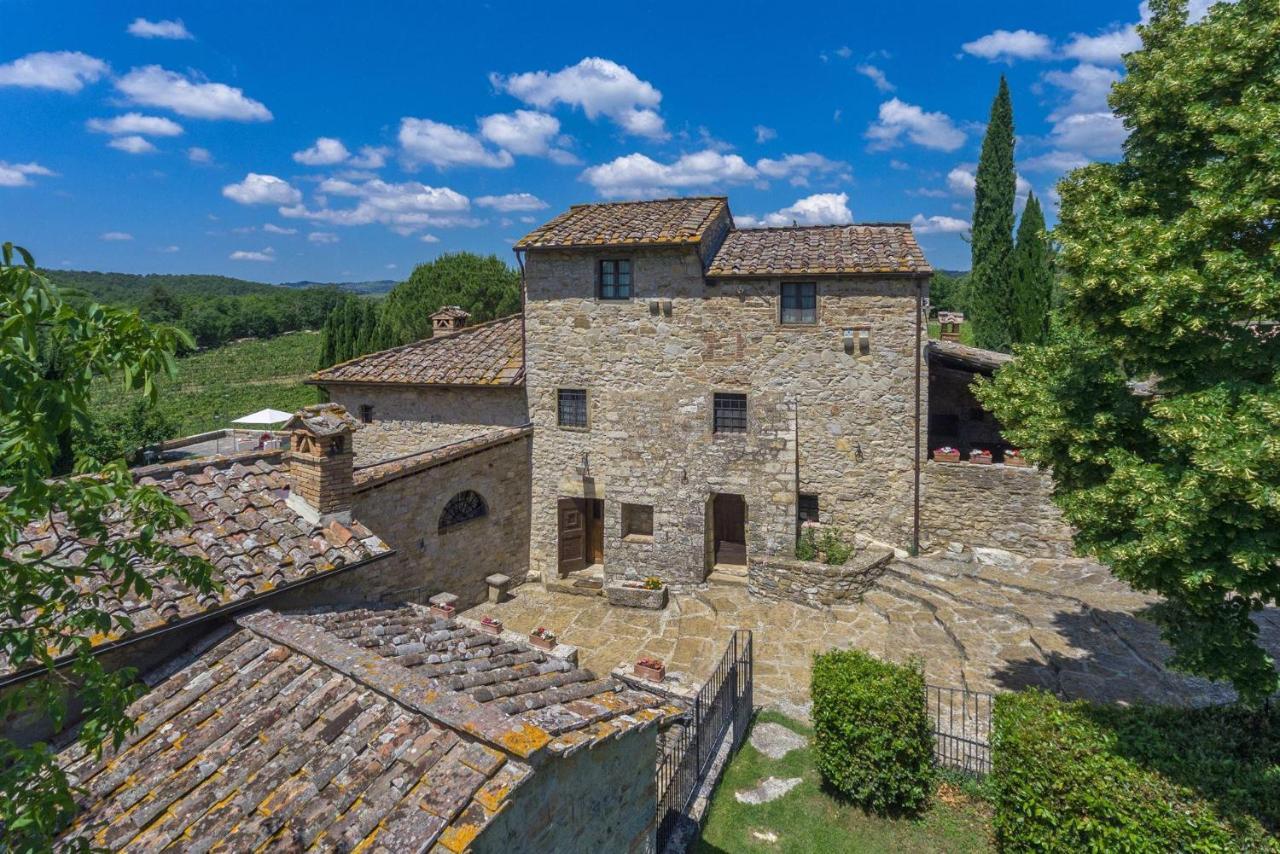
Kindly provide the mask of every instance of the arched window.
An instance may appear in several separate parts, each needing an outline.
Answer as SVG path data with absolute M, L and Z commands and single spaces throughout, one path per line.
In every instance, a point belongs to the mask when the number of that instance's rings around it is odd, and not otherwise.
M 438 532 L 442 533 L 450 528 L 471 520 L 487 516 L 487 506 L 482 496 L 471 490 L 465 490 L 453 496 L 444 507 L 439 520 Z

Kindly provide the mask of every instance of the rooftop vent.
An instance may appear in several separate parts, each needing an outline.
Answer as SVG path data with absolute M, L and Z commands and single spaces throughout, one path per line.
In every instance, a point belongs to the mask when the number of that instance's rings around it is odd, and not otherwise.
M 444 306 L 430 316 L 433 326 L 433 336 L 451 335 L 464 328 L 470 314 L 458 306 Z

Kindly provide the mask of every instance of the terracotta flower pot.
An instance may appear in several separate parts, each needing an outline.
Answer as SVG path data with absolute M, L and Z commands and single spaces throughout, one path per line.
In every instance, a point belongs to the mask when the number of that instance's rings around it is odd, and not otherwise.
M 553 650 L 557 644 L 556 635 L 547 635 L 545 636 L 531 633 L 529 637 L 529 641 L 532 646 L 547 651 Z
M 993 460 L 991 453 L 987 452 L 971 451 L 968 462 L 983 465 L 988 465 L 992 464 Z
M 655 662 L 657 666 L 638 661 L 634 664 L 633 673 L 636 677 L 649 681 L 658 682 L 662 682 L 665 678 L 665 664 L 661 662 Z
M 430 611 L 433 616 L 445 619 L 450 619 L 456 614 L 456 607 L 452 605 L 430 605 Z
M 501 634 L 503 630 L 503 625 L 501 621 L 486 622 L 482 621 L 479 625 L 480 630 L 488 634 L 496 636 Z
M 1006 455 L 1004 458 L 1004 463 L 1006 466 L 1019 467 L 1028 467 L 1029 464 L 1026 459 L 1020 456 L 1010 456 Z
M 936 449 L 933 453 L 933 460 L 939 462 L 950 462 L 954 463 L 960 461 L 960 455 L 959 451 L 954 451 L 946 453 Z

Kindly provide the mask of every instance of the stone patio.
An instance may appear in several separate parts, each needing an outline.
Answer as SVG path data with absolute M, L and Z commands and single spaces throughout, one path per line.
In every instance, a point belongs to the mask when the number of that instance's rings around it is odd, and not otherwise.
M 666 660 L 668 672 L 697 685 L 709 676 L 735 628 L 752 629 L 755 638 L 756 703 L 807 703 L 811 654 L 835 647 L 858 647 L 892 660 L 921 655 L 930 684 L 998 692 L 1036 684 L 1070 696 L 1101 700 L 1197 704 L 1228 700 L 1228 688 L 1168 671 L 1163 665 L 1169 654 L 1154 626 L 1139 615 L 1153 601 L 1112 578 L 1104 568 L 1079 560 L 1010 561 L 1002 566 L 928 558 L 893 561 L 861 603 L 828 611 L 753 599 L 742 586 L 716 585 L 672 596 L 668 608 L 659 612 L 611 607 L 603 597 L 549 592 L 539 584 L 523 584 L 505 603 L 475 607 L 467 616 L 496 615 L 512 630 L 526 632 L 542 625 L 558 634 L 562 642 L 578 646 L 582 665 L 600 673 L 641 656 Z M 1280 610 L 1271 609 L 1258 616 L 1264 643 L 1275 653 L 1280 652 Z

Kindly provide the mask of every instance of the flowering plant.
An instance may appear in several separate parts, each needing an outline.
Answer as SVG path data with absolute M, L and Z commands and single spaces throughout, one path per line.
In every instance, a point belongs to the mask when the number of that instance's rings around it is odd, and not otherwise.
M 636 662 L 640 666 L 656 670 L 659 670 L 663 668 L 663 663 L 661 660 L 652 658 L 641 658 Z
M 1010 457 L 1015 458 L 1021 458 L 1022 454 L 1020 450 L 1015 448 L 1010 448 L 1003 453 L 1006 458 Z
M 943 454 L 948 455 L 953 454 L 957 454 L 958 450 L 950 446 L 943 446 L 943 447 L 935 449 L 935 454 Z
M 481 620 L 482 624 L 492 626 L 500 626 L 501 622 L 493 617 L 486 615 Z
M 540 626 L 530 633 L 534 636 L 545 639 L 552 639 L 556 636 L 546 628 Z
M 653 576 L 648 576 L 643 583 L 643 588 L 649 590 L 657 590 L 662 588 L 663 584 L 660 578 Z

